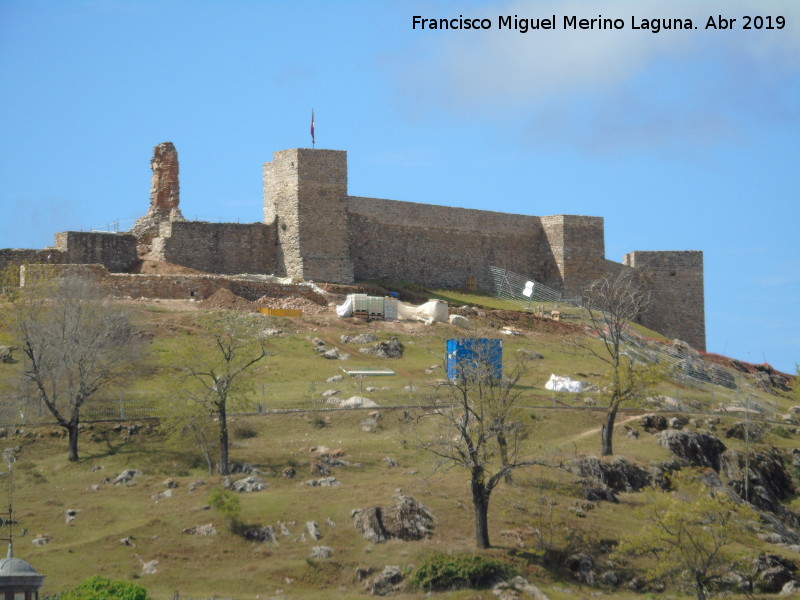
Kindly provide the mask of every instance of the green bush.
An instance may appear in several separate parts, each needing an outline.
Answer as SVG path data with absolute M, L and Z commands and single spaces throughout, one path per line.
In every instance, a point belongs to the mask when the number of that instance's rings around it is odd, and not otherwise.
M 60 600 L 148 600 L 147 592 L 145 588 L 130 582 L 124 581 L 114 581 L 98 576 L 93 576 L 81 582 L 78 586 L 62 595 Z
M 236 531 L 240 523 L 239 518 L 242 509 L 239 496 L 233 491 L 216 488 L 211 491 L 209 498 L 209 503 L 221 516 L 227 520 L 232 531 Z
M 505 563 L 479 555 L 455 555 L 433 554 L 425 559 L 421 565 L 415 570 L 410 580 L 410 586 L 428 591 L 451 590 L 451 589 L 488 587 L 494 584 L 497 580 L 507 578 L 513 574 L 510 566 Z

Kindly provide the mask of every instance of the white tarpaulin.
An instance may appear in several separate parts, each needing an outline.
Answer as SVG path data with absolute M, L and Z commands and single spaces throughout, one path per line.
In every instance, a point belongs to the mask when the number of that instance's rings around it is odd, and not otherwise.
M 348 317 L 352 316 L 353 310 L 353 300 L 348 296 L 343 304 L 336 306 L 336 312 L 339 317 Z
M 558 376 L 551 373 L 551 377 L 545 385 L 545 389 L 553 391 L 563 391 L 577 393 L 582 392 L 582 382 L 573 380 L 565 376 Z
M 445 302 L 438 300 L 431 300 L 419 306 L 415 306 L 401 302 L 397 302 L 397 314 L 399 319 L 414 320 L 422 321 L 429 325 L 437 322 L 448 323 L 448 307 Z

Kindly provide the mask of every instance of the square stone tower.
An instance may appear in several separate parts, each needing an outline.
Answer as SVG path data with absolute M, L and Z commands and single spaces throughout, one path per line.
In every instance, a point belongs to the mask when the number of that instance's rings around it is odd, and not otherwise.
M 352 283 L 354 279 L 353 265 L 350 255 L 347 200 L 347 157 L 345 151 L 309 149 L 290 149 L 273 153 L 273 161 L 264 164 L 263 174 L 265 223 L 275 225 L 277 232 L 277 268 L 288 276 L 300 279 L 338 283 Z

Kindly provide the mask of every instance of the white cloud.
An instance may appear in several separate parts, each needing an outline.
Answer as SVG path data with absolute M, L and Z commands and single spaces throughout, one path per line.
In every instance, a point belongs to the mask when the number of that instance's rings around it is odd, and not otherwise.
M 794 0 L 706 1 L 674 0 L 643 3 L 626 0 L 599 2 L 592 0 L 522 0 L 461 10 L 463 15 L 492 18 L 494 27 L 489 31 L 415 31 L 417 47 L 399 80 L 409 99 L 419 109 L 420 97 L 449 106 L 467 115 L 488 118 L 511 115 L 532 130 L 550 129 L 586 146 L 613 144 L 638 146 L 644 139 L 651 146 L 687 137 L 712 141 L 730 136 L 731 125 L 743 112 L 769 121 L 800 120 L 797 98 L 800 88 L 800 3 Z M 788 23 L 783 30 L 704 30 L 709 15 L 735 17 L 741 26 L 743 14 L 783 15 Z M 653 33 L 631 30 L 631 18 L 690 18 L 698 30 Z M 556 15 L 556 31 L 530 31 L 526 34 L 496 28 L 498 14 L 534 19 Z M 576 15 L 580 18 L 606 17 L 624 19 L 625 30 L 563 30 L 563 15 Z M 458 17 L 434 3 L 422 15 L 430 17 Z

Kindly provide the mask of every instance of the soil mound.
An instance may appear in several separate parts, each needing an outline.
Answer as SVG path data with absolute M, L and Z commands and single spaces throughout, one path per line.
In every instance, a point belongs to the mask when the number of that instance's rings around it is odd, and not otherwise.
M 226 288 L 220 288 L 207 298 L 199 303 L 205 308 L 229 310 L 246 310 L 253 311 L 256 307 L 255 303 L 247 300 L 235 294 Z

